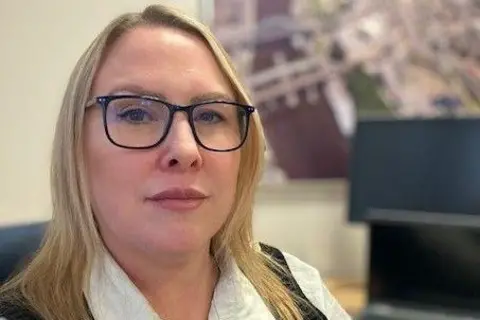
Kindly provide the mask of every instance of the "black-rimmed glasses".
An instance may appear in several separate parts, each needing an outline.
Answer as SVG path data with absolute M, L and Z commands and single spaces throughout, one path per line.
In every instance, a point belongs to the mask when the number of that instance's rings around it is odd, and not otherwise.
M 250 115 L 255 111 L 254 107 L 237 103 L 225 101 L 210 101 L 187 106 L 174 105 L 154 97 L 133 95 L 116 95 L 112 96 L 97 96 L 87 103 L 87 107 L 97 104 L 102 107 L 105 132 L 110 142 L 117 146 L 130 149 L 145 149 L 155 147 L 164 141 L 171 127 L 175 112 L 186 112 L 194 138 L 199 145 L 208 150 L 222 152 L 232 151 L 241 147 L 245 141 L 248 133 Z

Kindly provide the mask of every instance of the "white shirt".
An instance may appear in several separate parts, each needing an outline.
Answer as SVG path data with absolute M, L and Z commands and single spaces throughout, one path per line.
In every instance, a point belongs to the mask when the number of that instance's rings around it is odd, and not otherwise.
M 102 263 L 94 263 L 90 283 L 90 290 L 85 293 L 89 307 L 95 319 L 100 320 L 162 320 L 156 313 L 146 299 L 111 256 L 106 256 Z M 228 267 L 222 270 L 214 292 L 208 319 L 213 320 L 275 320 L 269 309 L 250 282 L 240 270 L 233 260 Z M 315 306 L 324 313 L 329 320 L 351 320 L 350 316 L 344 311 L 326 287 L 317 270 L 294 256 L 283 252 L 291 271 L 305 295 Z

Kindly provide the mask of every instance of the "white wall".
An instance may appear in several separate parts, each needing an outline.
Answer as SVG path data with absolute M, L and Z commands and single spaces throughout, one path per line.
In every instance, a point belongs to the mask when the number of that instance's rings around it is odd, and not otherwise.
M 281 187 L 263 187 L 259 190 L 255 208 L 254 231 L 257 240 L 269 243 L 295 255 L 318 269 L 323 276 L 329 276 L 347 278 L 354 280 L 364 280 L 367 266 L 367 230 L 363 224 L 350 224 L 347 220 L 347 209 L 348 186 L 344 181 L 332 180 L 334 181 L 308 182 L 304 181 L 292 183 Z
M 138 10 L 152 1 L 142 0 L 95 0 L 67 1 L 49 0 L 31 1 L 0 1 L 0 172 L 0 225 L 19 223 L 48 219 L 50 215 L 49 183 L 48 179 L 50 148 L 56 116 L 67 79 L 74 64 L 87 45 L 112 17 L 127 10 Z M 326 183 L 297 183 L 280 188 L 264 187 L 259 193 L 256 205 L 255 232 L 258 238 L 292 253 L 315 266 L 325 275 L 346 275 L 356 278 L 364 277 L 365 231 L 362 227 L 345 225 L 346 186 L 340 182 Z M 193 15 L 198 15 L 197 0 L 171 0 L 177 5 Z M 201 0 L 202 4 L 212 2 L 209 0 Z M 206 14 L 212 14 L 209 7 Z

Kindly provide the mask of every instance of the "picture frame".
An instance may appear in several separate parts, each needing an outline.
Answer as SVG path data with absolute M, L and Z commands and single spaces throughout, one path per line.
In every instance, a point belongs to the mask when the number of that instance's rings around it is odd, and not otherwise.
M 358 119 L 379 117 L 398 119 L 416 117 L 475 116 L 480 113 L 480 5 L 472 0 L 466 0 L 455 4 L 451 1 L 345 0 L 211 0 L 202 2 L 202 16 L 230 55 L 241 77 L 252 95 L 253 102 L 261 117 L 267 140 L 267 164 L 262 184 L 284 184 L 292 181 L 348 179 L 350 148 Z

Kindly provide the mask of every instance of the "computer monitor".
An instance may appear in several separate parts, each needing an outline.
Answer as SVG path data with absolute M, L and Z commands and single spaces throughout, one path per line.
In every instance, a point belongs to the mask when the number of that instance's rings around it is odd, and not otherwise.
M 407 119 L 365 120 L 359 121 L 352 144 L 350 175 L 349 221 L 353 222 L 374 221 L 413 221 L 417 219 L 423 220 L 438 221 L 440 217 L 461 221 L 459 223 L 480 225 L 480 118 L 437 118 L 435 119 Z
M 440 310 L 480 315 L 480 229 L 465 227 L 425 224 L 371 224 L 370 229 L 370 260 L 368 293 L 370 303 L 385 303 L 401 307 Z

